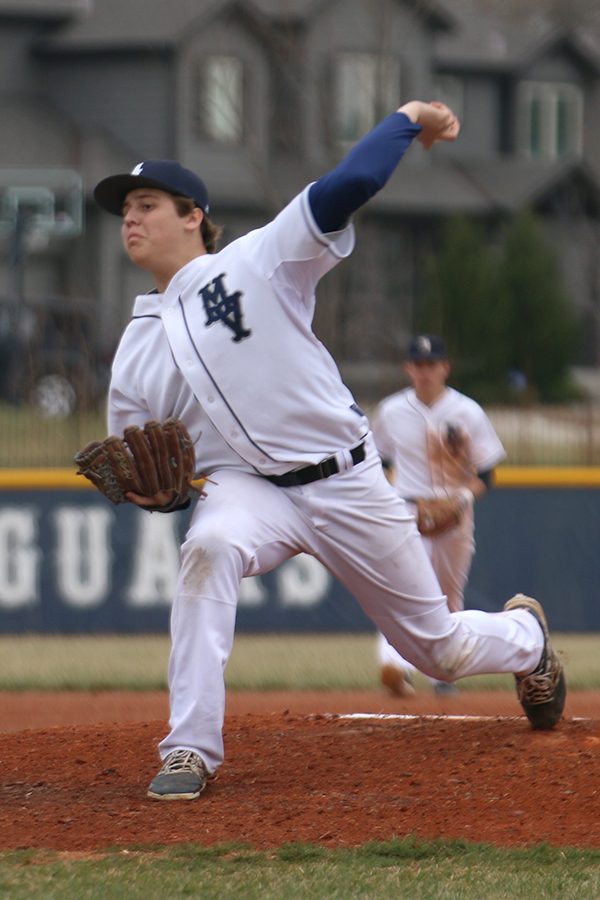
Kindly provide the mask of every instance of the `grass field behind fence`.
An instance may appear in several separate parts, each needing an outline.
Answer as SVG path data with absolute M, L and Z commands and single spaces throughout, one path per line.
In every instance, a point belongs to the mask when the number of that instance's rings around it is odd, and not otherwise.
M 133 690 L 155 690 L 164 688 L 170 640 L 165 635 L 51 636 L 29 635 L 1 635 L 0 640 L 0 690 L 52 689 L 116 690 L 121 688 Z M 227 688 L 238 690 L 368 690 L 379 686 L 374 634 L 336 635 L 257 635 L 241 633 L 236 638 L 232 655 L 226 670 Z M 561 654 L 571 690 L 600 689 L 600 634 L 555 634 L 552 642 Z M 513 689 L 513 677 L 493 675 L 462 679 L 460 689 Z
M 503 407 L 485 407 L 507 453 L 507 465 L 600 466 L 600 403 L 583 403 L 564 406 Z M 0 427 L 3 438 L 0 448 L 0 467 L 72 467 L 74 452 L 91 440 L 103 437 L 106 433 L 106 420 L 103 402 L 94 412 L 78 412 L 66 418 L 43 418 L 34 408 L 0 403 Z M 374 406 L 361 402 L 358 397 L 360 404 L 371 416 Z
M 0 468 L 9 467 L 73 467 L 73 456 L 76 451 L 90 441 L 106 435 L 105 415 L 103 411 L 76 415 L 66 419 L 41 417 L 28 407 L 15 407 L 0 403 L 0 426 L 2 437 L 0 444 Z

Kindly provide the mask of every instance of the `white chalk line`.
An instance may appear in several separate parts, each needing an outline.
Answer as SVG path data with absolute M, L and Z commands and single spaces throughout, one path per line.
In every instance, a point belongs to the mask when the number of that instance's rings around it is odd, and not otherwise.
M 348 714 L 328 714 L 329 717 L 339 719 L 365 719 L 388 720 L 416 720 L 421 719 L 441 721 L 446 721 L 450 720 L 459 721 L 508 721 L 527 718 L 523 716 L 479 715 L 437 714 L 412 714 L 356 713 L 350 713 Z M 591 721 L 590 717 L 569 717 L 569 721 Z

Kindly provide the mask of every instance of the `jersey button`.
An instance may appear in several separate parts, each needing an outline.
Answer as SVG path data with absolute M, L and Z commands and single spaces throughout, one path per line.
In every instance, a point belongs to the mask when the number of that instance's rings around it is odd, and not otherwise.
M 239 431 L 236 429 L 232 429 L 230 433 L 231 438 L 235 438 L 239 437 Z
M 210 394 L 207 398 L 207 402 L 209 403 L 213 403 L 215 398 L 211 395 Z

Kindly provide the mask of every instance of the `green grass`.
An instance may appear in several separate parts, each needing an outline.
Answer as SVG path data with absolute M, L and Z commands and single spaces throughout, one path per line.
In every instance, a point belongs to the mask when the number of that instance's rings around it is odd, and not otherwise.
M 183 897 L 252 900 L 285 900 L 289 898 L 397 898 L 471 900 L 529 900 L 542 897 L 569 900 L 600 897 L 600 852 L 538 846 L 524 850 L 505 850 L 463 842 L 418 842 L 408 838 L 351 849 L 329 850 L 310 845 L 287 845 L 267 854 L 239 846 L 203 847 L 188 845 L 166 849 L 158 847 L 91 854 L 86 858 L 47 851 L 12 852 L 0 854 L 0 895 L 14 900 L 36 897 L 117 900 L 154 900 Z
M 44 419 L 27 407 L 14 407 L 7 404 L 0 404 L 0 431 L 2 438 L 0 445 L 0 468 L 29 467 L 73 467 L 73 454 L 88 442 L 106 434 L 106 424 L 104 412 L 81 414 L 64 419 Z
M 0 690 L 63 689 L 97 690 L 110 689 L 154 690 L 164 688 L 170 640 L 164 635 L 129 636 L 125 635 L 81 636 L 1 635 L 0 640 Z M 236 638 L 232 655 L 226 670 L 227 687 L 237 690 L 301 689 L 320 690 L 341 689 L 368 690 L 378 686 L 378 672 L 375 651 L 375 636 L 370 634 L 344 635 L 254 635 L 241 633 Z M 600 689 L 600 634 L 557 634 L 552 639 L 566 667 L 570 689 Z M 494 675 L 462 679 L 461 689 L 513 689 L 512 676 Z

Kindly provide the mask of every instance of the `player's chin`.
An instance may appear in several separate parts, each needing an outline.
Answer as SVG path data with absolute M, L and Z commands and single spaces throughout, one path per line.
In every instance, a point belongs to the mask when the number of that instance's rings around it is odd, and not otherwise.
M 136 265 L 145 269 L 147 261 L 148 263 L 151 255 L 146 244 L 140 241 L 133 241 L 126 243 L 125 248 L 129 259 Z

